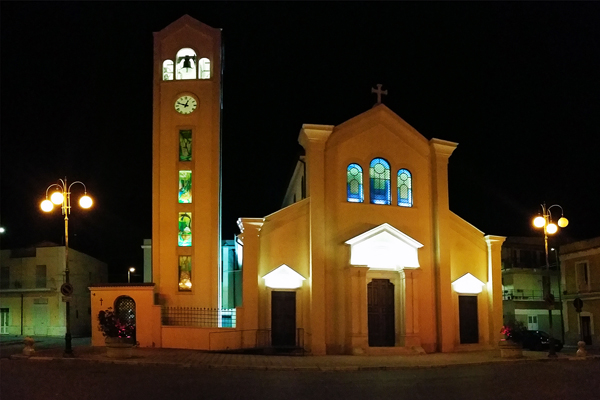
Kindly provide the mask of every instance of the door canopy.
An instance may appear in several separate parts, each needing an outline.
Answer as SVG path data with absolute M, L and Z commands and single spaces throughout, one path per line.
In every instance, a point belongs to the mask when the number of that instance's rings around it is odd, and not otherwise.
M 371 269 L 388 270 L 394 270 L 398 271 L 407 268 L 412 269 L 419 268 L 418 255 L 418 251 L 423 245 L 407 235 L 388 224 L 385 223 L 345 242 L 347 244 L 351 246 L 351 257 L 350 264 L 358 266 L 367 266 Z
M 271 288 L 278 289 L 295 289 L 301 287 L 305 278 L 301 275 L 288 266 L 284 264 L 265 275 L 263 277 L 266 286 Z

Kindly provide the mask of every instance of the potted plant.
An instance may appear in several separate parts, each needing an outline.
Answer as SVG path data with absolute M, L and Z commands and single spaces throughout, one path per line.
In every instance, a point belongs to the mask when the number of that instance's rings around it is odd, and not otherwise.
M 101 310 L 98 314 L 98 328 L 102 333 L 105 338 L 105 342 L 107 349 L 107 356 L 111 358 L 129 358 L 132 354 L 132 349 L 135 343 L 133 337 L 135 326 L 130 320 L 121 320 L 110 308 L 106 310 Z

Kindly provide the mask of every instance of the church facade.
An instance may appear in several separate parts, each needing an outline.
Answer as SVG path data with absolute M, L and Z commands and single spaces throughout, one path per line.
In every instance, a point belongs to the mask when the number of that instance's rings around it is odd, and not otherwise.
M 312 354 L 396 354 L 493 348 L 499 342 L 502 323 L 501 248 L 504 237 L 486 235 L 448 209 L 448 161 L 457 144 L 439 139 L 428 140 L 379 100 L 374 107 L 339 125 L 302 125 L 298 139 L 306 154 L 298 160 L 282 209 L 263 217 L 238 219 L 240 232 L 235 242 L 223 247 L 220 236 L 220 171 L 221 55 L 220 32 L 186 15 L 155 35 L 154 80 L 152 285 L 141 287 L 92 287 L 92 312 L 102 309 L 93 300 L 102 297 L 105 301 L 140 294 L 137 339 L 142 346 L 182 347 L 214 350 L 252 347 L 301 348 Z M 199 322 L 188 317 L 196 311 L 203 315 Z M 97 332 L 92 343 L 102 344 Z

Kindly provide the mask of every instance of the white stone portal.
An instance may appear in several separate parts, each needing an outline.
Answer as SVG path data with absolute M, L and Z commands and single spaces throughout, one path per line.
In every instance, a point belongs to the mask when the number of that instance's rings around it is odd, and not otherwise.
M 367 266 L 371 269 L 399 271 L 406 268 L 411 269 L 415 269 L 420 267 L 418 259 L 418 249 L 424 246 L 422 244 L 388 224 L 385 223 L 345 242 L 347 244 L 351 246 L 351 255 L 350 264 L 357 266 Z

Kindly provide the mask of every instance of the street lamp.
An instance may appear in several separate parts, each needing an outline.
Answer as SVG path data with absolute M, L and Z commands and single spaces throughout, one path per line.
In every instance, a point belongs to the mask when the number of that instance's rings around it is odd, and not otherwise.
M 543 281 L 543 287 L 544 299 L 546 302 L 548 307 L 549 325 L 549 350 L 548 357 L 555 358 L 557 357 L 555 350 L 555 344 L 553 332 L 552 317 L 552 311 L 554 308 L 554 297 L 551 291 L 551 276 L 549 263 L 548 240 L 548 234 L 554 234 L 558 231 L 558 227 L 564 228 L 568 225 L 568 221 L 564 216 L 563 210 L 561 206 L 556 204 L 546 207 L 545 203 L 541 205 L 542 209 L 542 214 L 533 219 L 533 225 L 537 228 L 543 228 L 544 232 L 545 255 L 547 279 Z M 561 211 L 561 215 L 556 224 L 552 221 L 551 209 L 554 207 L 558 207 Z
M 128 270 L 128 283 L 130 283 L 130 277 L 131 273 L 135 272 L 135 268 L 134 267 L 130 267 Z
M 76 184 L 81 184 L 84 188 L 84 195 L 79 199 L 79 203 L 82 208 L 91 208 L 93 201 L 87 194 L 87 190 L 84 184 L 80 181 L 76 181 L 68 185 L 66 176 L 65 179 L 59 179 L 58 183 L 51 184 L 46 190 L 46 199 L 41 202 L 41 209 L 45 212 L 51 212 L 55 205 L 60 205 L 63 216 L 64 214 L 65 230 L 65 282 L 61 288 L 61 293 L 66 296 L 66 323 L 65 346 L 64 357 L 73 357 L 73 353 L 71 343 L 70 302 L 68 298 L 73 291 L 69 280 L 68 247 L 68 216 L 71 210 L 71 203 L 70 199 L 71 191 L 71 187 Z M 53 190 L 49 200 L 48 194 L 51 189 Z

